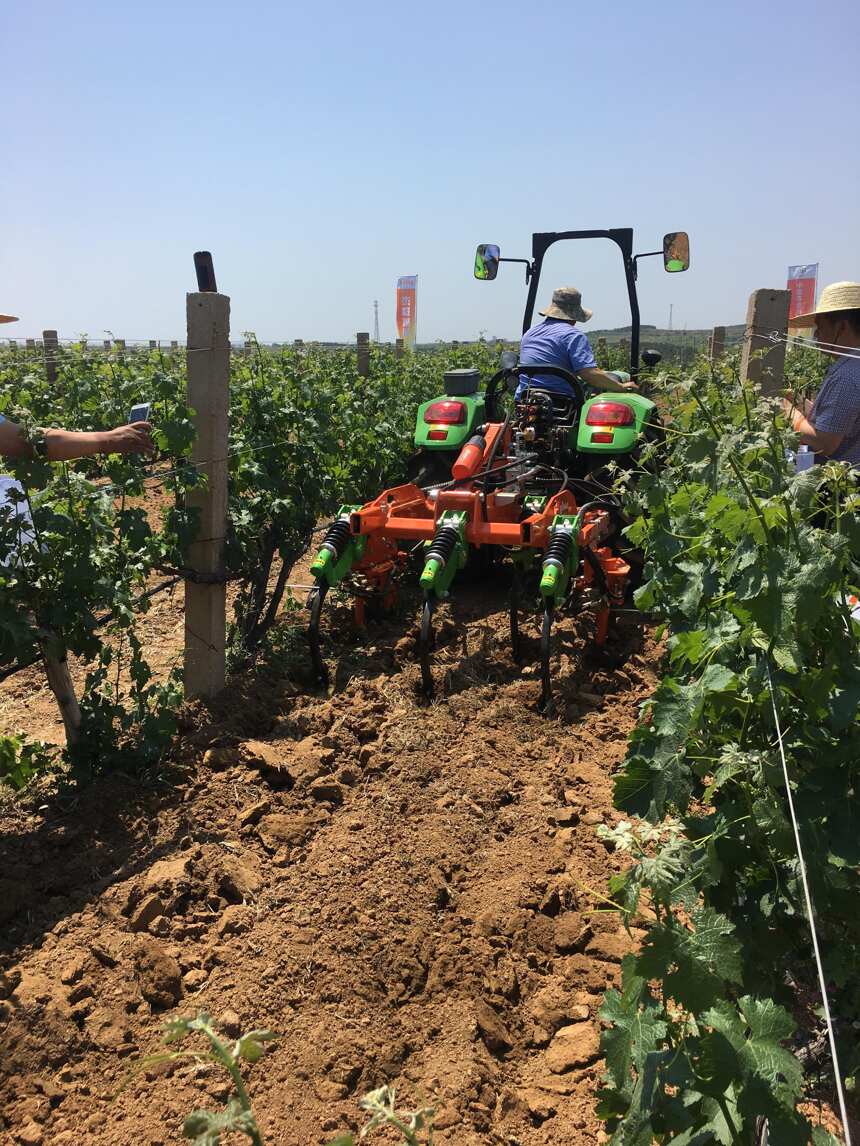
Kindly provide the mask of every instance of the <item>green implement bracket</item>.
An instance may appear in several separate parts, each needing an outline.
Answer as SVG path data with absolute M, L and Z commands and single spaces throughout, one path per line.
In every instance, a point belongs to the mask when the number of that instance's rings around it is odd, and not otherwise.
M 318 580 L 324 580 L 330 587 L 334 587 L 350 572 L 352 568 L 363 556 L 368 540 L 366 535 L 355 535 L 341 531 L 340 537 L 326 538 L 310 568 L 311 574 Z M 343 523 L 349 532 L 350 515 L 360 509 L 360 505 L 341 505 L 330 530 L 336 525 Z
M 556 605 L 566 596 L 571 575 L 579 568 L 579 549 L 577 541 L 580 527 L 579 522 L 579 515 L 555 515 L 549 534 L 550 540 L 543 563 L 539 590 L 545 600 Z
M 443 530 L 453 527 L 457 532 L 457 538 L 452 550 L 447 557 L 432 555 L 427 558 L 420 579 L 420 585 L 426 594 L 434 593 L 437 598 L 447 597 L 450 585 L 456 573 L 465 566 L 468 556 L 468 549 L 465 539 L 467 516 L 465 512 L 449 510 L 442 513 L 438 521 L 436 538 L 431 542 L 424 542 L 427 550 L 435 547 Z
M 528 514 L 540 513 L 544 508 L 548 500 L 547 496 L 536 495 L 526 496 L 524 503 L 524 511 Z

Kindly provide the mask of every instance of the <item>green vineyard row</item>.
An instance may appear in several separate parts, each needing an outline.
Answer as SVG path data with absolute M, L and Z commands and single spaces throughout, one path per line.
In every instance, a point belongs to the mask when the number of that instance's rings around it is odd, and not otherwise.
M 667 381 L 668 445 L 657 474 L 640 475 L 627 500 L 635 519 L 628 536 L 647 553 L 646 578 L 636 602 L 662 620 L 669 634 L 666 672 L 629 744 L 628 755 L 615 784 L 615 803 L 632 818 L 605 832 L 606 842 L 633 857 L 630 867 L 610 881 L 610 894 L 627 924 L 637 917 L 647 929 L 641 948 L 624 962 L 622 990 L 609 992 L 602 1011 L 608 1077 L 600 1102 L 617 1146 L 753 1142 L 762 1117 L 767 1118 L 770 1140 L 783 1146 L 835 1141 L 797 1110 L 804 1091 L 803 1070 L 790 1045 L 798 1024 L 809 1029 L 818 995 L 797 857 L 780 761 L 774 706 L 779 714 L 836 1025 L 843 1076 L 851 1090 L 860 1067 L 860 921 L 856 909 L 860 880 L 860 825 L 856 797 L 860 758 L 860 625 L 852 619 L 849 595 L 857 592 L 860 530 L 856 481 L 836 463 L 795 475 L 785 450 L 792 443 L 778 404 L 742 385 L 730 365 L 712 372 L 704 363 L 684 382 Z

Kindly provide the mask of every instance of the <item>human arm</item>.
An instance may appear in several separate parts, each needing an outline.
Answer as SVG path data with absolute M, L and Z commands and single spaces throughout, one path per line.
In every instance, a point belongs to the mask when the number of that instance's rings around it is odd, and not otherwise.
M 46 447 L 46 458 L 50 461 L 66 461 L 98 454 L 125 454 L 145 452 L 152 452 L 153 446 L 150 423 L 137 422 L 105 431 L 72 431 L 61 429 L 47 429 L 43 431 Z M 11 458 L 32 458 L 34 452 L 25 430 L 17 423 L 4 420 L 0 424 L 0 456 Z
M 582 331 L 574 330 L 570 333 L 567 345 L 570 368 L 584 383 L 598 390 L 613 392 L 636 389 L 635 383 L 626 375 L 627 381 L 623 381 L 613 374 L 598 368 L 588 339 Z
M 636 390 L 636 385 L 632 379 L 621 381 L 611 373 L 602 370 L 596 366 L 578 370 L 578 376 L 582 381 L 596 389 L 614 392 Z
M 839 447 L 845 435 L 837 432 L 817 429 L 805 414 L 791 404 L 788 400 L 784 398 L 783 404 L 787 416 L 791 422 L 793 428 L 799 435 L 801 443 L 808 445 L 816 452 L 828 456 L 832 455 Z

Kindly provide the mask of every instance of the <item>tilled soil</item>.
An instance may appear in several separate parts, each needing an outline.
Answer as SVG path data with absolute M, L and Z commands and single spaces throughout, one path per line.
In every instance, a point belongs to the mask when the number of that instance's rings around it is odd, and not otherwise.
M 338 665 L 329 697 L 251 677 L 236 681 L 217 710 L 191 712 L 176 753 L 178 774 L 149 788 L 115 775 L 68 802 L 8 811 L 2 821 L 0 1028 L 0 1138 L 11 1143 L 163 1144 L 181 1141 L 182 1117 L 197 1106 L 219 1107 L 228 1093 L 223 1074 L 198 1062 L 141 1063 L 159 1050 L 165 1021 L 206 1010 L 229 1035 L 254 1027 L 271 1028 L 279 1040 L 245 1075 L 267 1142 L 305 1146 L 361 1124 L 358 1097 L 384 1082 L 395 1084 L 404 1106 L 435 1106 L 436 1141 L 460 1146 L 598 1142 L 600 1129 L 594 1110 L 600 1072 L 598 1005 L 631 941 L 601 898 L 617 861 L 595 837 L 595 824 L 613 821 L 610 784 L 641 703 L 655 687 L 659 652 L 648 631 L 630 619 L 610 640 L 615 669 L 584 653 L 584 634 L 565 621 L 558 661 L 559 716 L 549 720 L 537 714 L 538 679 L 529 665 L 523 674 L 511 664 L 503 592 L 472 587 L 438 618 L 437 699 L 428 704 L 417 697 L 412 618 L 379 625 L 363 644 L 346 637 L 325 652 Z

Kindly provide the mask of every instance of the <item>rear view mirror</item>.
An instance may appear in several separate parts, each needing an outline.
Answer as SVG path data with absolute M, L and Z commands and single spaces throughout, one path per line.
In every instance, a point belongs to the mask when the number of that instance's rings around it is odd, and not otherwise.
M 498 245 L 490 244 L 482 244 L 477 247 L 474 268 L 474 277 L 480 280 L 493 280 L 497 276 L 500 257 L 500 249 Z
M 690 262 L 688 233 L 684 232 L 674 232 L 664 235 L 663 244 L 663 251 L 664 267 L 667 272 L 673 273 L 685 271 L 689 268 Z

